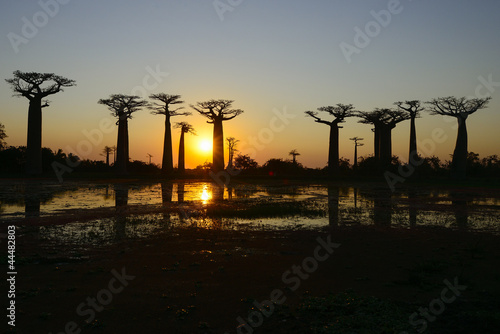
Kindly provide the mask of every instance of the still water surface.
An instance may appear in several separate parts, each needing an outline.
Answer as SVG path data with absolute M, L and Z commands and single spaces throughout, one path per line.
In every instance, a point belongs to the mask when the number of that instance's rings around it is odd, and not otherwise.
M 175 182 L 87 183 L 79 182 L 62 184 L 46 182 L 3 182 L 0 186 L 0 222 L 5 223 L 14 223 L 28 231 L 35 229 L 41 239 L 74 243 L 108 243 L 127 238 L 145 237 L 175 226 L 190 226 L 220 229 L 241 229 L 320 228 L 330 226 L 376 225 L 386 227 L 409 228 L 432 227 L 500 232 L 500 196 L 494 191 L 463 189 L 450 190 L 424 187 L 402 189 L 393 193 L 382 184 L 361 184 L 345 186 L 307 185 L 271 185 L 239 184 L 229 187 L 223 187 L 207 182 Z M 43 219 L 43 224 L 36 223 Z

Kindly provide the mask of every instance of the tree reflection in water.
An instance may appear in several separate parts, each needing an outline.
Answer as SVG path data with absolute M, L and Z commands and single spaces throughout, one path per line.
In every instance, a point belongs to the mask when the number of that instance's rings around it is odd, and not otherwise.
M 27 218 L 36 218 L 40 217 L 40 209 L 42 192 L 41 185 L 37 184 L 26 185 L 24 192 L 25 216 Z
M 114 185 L 115 197 L 115 211 L 116 211 L 114 227 L 116 240 L 123 240 L 126 235 L 127 207 L 128 203 L 129 185 L 125 183 L 118 183 Z
M 173 187 L 173 183 L 169 182 L 162 182 L 161 185 L 161 189 L 162 203 L 164 206 L 172 202 Z
M 328 209 L 329 225 L 332 227 L 337 227 L 339 224 L 339 191 L 340 193 L 339 187 L 335 186 L 329 185 L 327 190 L 328 192 Z
M 376 193 L 372 196 L 373 204 L 373 221 L 376 226 L 388 227 L 391 226 L 392 218 L 392 213 L 393 209 L 392 204 L 392 192 L 388 189 L 377 189 Z
M 450 195 L 452 202 L 452 208 L 454 212 L 457 227 L 461 229 L 466 229 L 468 226 L 468 217 L 469 213 L 468 206 L 468 200 L 472 198 L 468 198 L 467 194 L 462 193 L 458 192 L 451 192 Z

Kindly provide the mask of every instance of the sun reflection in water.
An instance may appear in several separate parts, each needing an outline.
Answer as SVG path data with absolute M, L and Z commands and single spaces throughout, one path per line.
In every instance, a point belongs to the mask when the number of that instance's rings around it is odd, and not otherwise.
M 211 200 L 212 196 L 211 192 L 209 192 L 208 187 L 207 185 L 204 185 L 200 198 L 201 198 L 203 204 L 206 204 Z

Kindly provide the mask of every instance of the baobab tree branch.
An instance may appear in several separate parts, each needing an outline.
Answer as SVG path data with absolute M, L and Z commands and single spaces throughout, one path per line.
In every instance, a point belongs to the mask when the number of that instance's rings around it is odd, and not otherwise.
M 226 111 L 223 115 L 231 115 L 233 116 L 225 117 L 223 116 L 222 119 L 223 121 L 230 120 L 243 113 L 244 111 L 240 109 L 234 109 L 232 110 Z
M 426 109 L 422 107 L 420 101 L 418 100 L 414 100 L 408 101 L 408 100 L 404 102 L 398 101 L 394 103 L 398 108 L 407 112 L 413 117 L 415 118 L 420 117 L 420 112 Z
M 329 125 L 333 124 L 331 123 L 333 122 L 329 122 L 322 119 L 317 116 L 317 112 L 309 111 L 304 112 L 309 116 L 315 119 L 315 122 L 324 124 Z

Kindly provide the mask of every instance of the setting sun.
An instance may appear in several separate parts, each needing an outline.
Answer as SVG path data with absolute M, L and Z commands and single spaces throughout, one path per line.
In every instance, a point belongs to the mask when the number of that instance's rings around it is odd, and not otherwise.
M 208 152 L 212 150 L 212 142 L 209 140 L 205 139 L 201 139 L 199 143 L 199 149 L 204 152 Z

